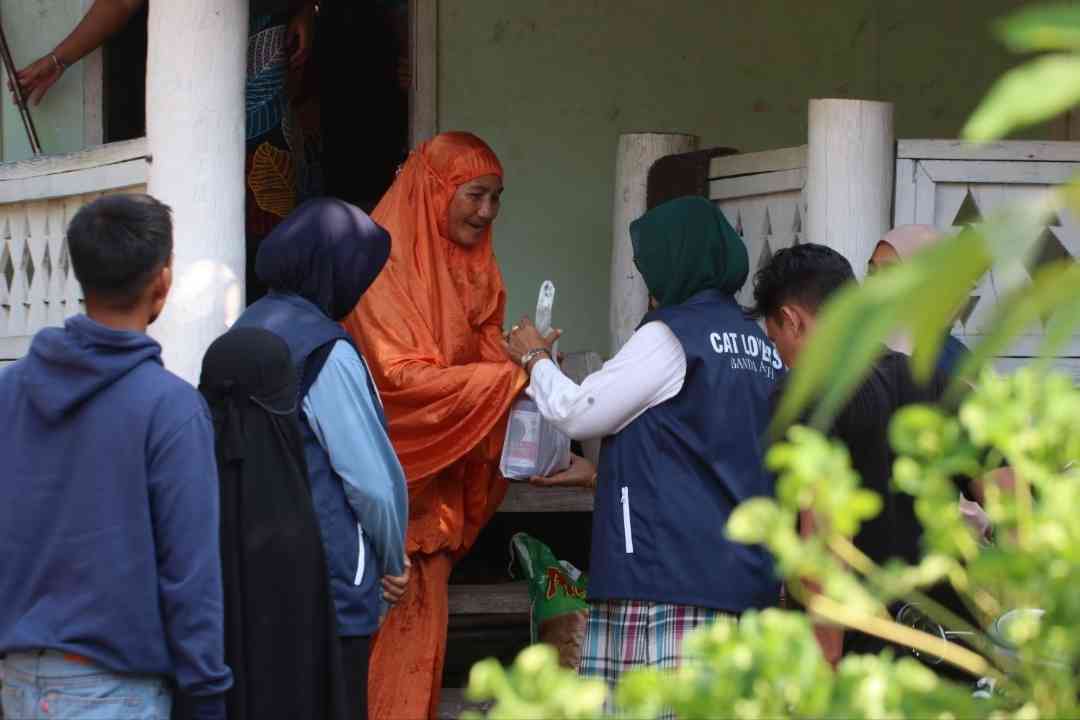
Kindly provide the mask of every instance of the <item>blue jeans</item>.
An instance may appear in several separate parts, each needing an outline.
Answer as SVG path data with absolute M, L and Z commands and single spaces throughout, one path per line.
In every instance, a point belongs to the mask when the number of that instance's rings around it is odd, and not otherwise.
M 4 720 L 169 720 L 172 701 L 171 690 L 163 677 L 117 674 L 90 662 L 52 651 L 37 651 L 10 654 L 0 662 L 0 679 Z

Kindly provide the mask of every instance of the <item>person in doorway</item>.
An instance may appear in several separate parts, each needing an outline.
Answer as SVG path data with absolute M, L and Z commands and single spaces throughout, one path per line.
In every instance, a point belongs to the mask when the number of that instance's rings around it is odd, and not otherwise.
M 884 353 L 830 426 L 828 434 L 844 443 L 850 453 L 852 465 L 866 487 L 882 498 L 881 514 L 863 523 L 854 539 L 855 546 L 878 565 L 894 557 L 914 564 L 920 560 L 922 528 L 914 511 L 914 498 L 892 488 L 891 477 L 895 454 L 889 442 L 888 427 L 895 413 L 904 406 L 919 403 L 937 403 L 942 399 L 948 380 L 940 369 L 926 386 L 918 385 L 912 376 L 908 356 L 883 348 Z M 849 261 L 833 249 L 815 244 L 803 244 L 779 251 L 758 271 L 754 281 L 755 314 L 764 319 L 766 330 L 788 367 L 797 367 L 802 349 L 812 336 L 819 311 L 834 292 L 856 281 Z M 816 629 L 825 657 L 835 664 L 843 653 L 876 654 L 889 645 L 876 637 L 831 626 Z M 969 623 L 974 620 L 957 594 L 946 584 L 930 589 L 929 595 Z M 799 520 L 803 535 L 814 533 L 814 517 L 805 513 Z M 970 486 L 962 481 L 958 490 L 970 494 Z
M 319 199 L 305 202 L 264 240 L 256 260 L 256 270 L 271 291 L 242 314 L 234 328 L 255 327 L 271 331 L 285 341 L 300 380 L 299 393 L 304 449 L 312 495 L 327 558 L 346 681 L 346 711 L 350 720 L 366 718 L 370 640 L 380 624 L 385 602 L 398 602 L 408 585 L 409 572 L 405 549 L 405 531 L 408 513 L 405 479 L 388 437 L 382 404 L 362 357 L 340 324 L 381 271 L 390 252 L 390 236 L 359 209 L 337 200 Z
M 297 406 L 298 380 L 286 343 L 277 336 L 259 328 L 235 328 L 214 341 L 204 356 L 199 388 L 209 406 L 214 425 L 221 505 L 221 556 L 224 579 L 226 659 L 234 673 L 234 685 L 226 696 L 228 720 L 293 720 L 300 717 L 324 720 L 356 720 L 345 712 L 345 695 L 335 616 L 326 561 L 310 492 Z M 174 719 L 191 717 L 187 712 L 173 713 Z
M 305 138 L 298 136 L 287 93 L 289 71 L 299 71 L 311 56 L 315 0 L 251 0 L 247 58 L 248 63 L 245 93 L 247 154 L 245 174 L 247 257 L 255 258 L 261 241 L 295 206 L 304 189 L 299 186 L 297 169 L 306 167 Z M 94 0 L 84 17 L 68 36 L 49 53 L 17 72 L 16 79 L 29 103 L 37 105 L 68 68 L 102 45 L 125 26 L 148 0 Z M 249 262 L 246 278 L 247 300 L 252 303 L 267 291 Z
M 748 275 L 748 256 L 743 242 L 718 209 L 705 198 L 686 197 L 656 207 L 630 225 L 635 263 L 650 293 L 651 311 L 618 354 L 579 386 L 562 374 L 550 355 L 557 332 L 544 339 L 526 318 L 508 336 L 508 351 L 531 375 L 527 392 L 545 418 L 575 439 L 604 437 L 596 489 L 588 596 L 591 604 L 579 671 L 614 685 L 624 673 L 640 666 L 675 667 L 681 663 L 684 634 L 718 617 L 778 604 L 781 589 L 768 551 L 728 541 L 724 533 L 725 521 L 736 505 L 752 497 L 773 495 L 775 485 L 763 462 L 772 391 L 785 370 L 773 346 L 733 297 Z M 581 461 L 565 475 L 566 484 L 580 484 Z
M 63 328 L 46 328 L 35 336 L 28 355 L 0 374 L 0 411 L 8 424 L 0 439 L 5 468 L 0 477 L 0 649 L 4 715 L 9 719 L 125 717 L 152 720 L 169 717 L 173 683 L 193 699 L 193 718 L 225 720 L 225 695 L 233 680 L 224 659 L 222 576 L 218 549 L 219 511 L 213 430 L 205 402 L 191 386 L 162 367 L 161 346 L 145 333 L 164 308 L 171 284 L 172 226 L 169 207 L 146 195 L 114 195 L 98 199 L 77 212 L 66 231 L 70 260 L 85 297 L 86 313 L 68 318 Z
M 388 266 L 344 324 L 366 355 L 385 404 L 390 434 L 408 480 L 410 507 L 407 549 L 412 562 L 413 582 L 402 601 L 389 614 L 373 645 L 370 690 L 372 715 L 379 720 L 407 720 L 437 715 L 448 623 L 448 578 L 453 565 L 472 545 L 505 496 L 506 483 L 497 470 L 510 405 L 524 387 L 525 375 L 505 354 L 502 333 L 506 294 L 492 246 L 492 224 L 498 214 L 503 185 L 501 165 L 492 150 L 480 139 L 468 133 L 442 133 L 413 151 L 372 215 L 394 238 Z
M 869 270 L 872 274 L 894 264 L 903 261 L 919 251 L 940 241 L 943 236 L 935 228 L 925 225 L 903 225 L 890 230 L 877 244 L 869 262 Z M 947 334 L 937 361 L 937 368 L 949 377 L 953 375 L 961 361 L 968 353 L 966 346 L 952 335 Z M 911 338 L 906 335 L 901 335 L 889 342 L 892 350 L 909 355 L 913 350 Z

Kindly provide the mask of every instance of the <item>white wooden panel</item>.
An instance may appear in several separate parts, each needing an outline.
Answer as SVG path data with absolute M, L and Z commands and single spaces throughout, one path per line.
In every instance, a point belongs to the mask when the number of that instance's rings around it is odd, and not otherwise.
M 1080 162 L 1080 142 L 1044 141 L 1004 141 L 978 145 L 958 140 L 933 140 L 911 139 L 897 141 L 897 157 L 907 159 L 923 159 L 1000 161 L 1028 160 L 1046 162 Z
M 31 336 L 13 337 L 4 337 L 0 336 L 0 366 L 4 363 L 12 362 L 26 355 L 29 350 Z
M 768 194 L 793 190 L 801 190 L 805 184 L 806 178 L 806 169 L 794 169 L 713 180 L 709 182 L 709 198 L 714 201 L 757 195 Z
M 1080 358 L 1074 357 L 1058 357 L 1053 364 L 1053 370 L 1068 375 L 1072 378 L 1075 385 L 1080 385 Z M 995 360 L 995 368 L 1002 373 L 1009 373 L 1029 365 L 1037 359 L 1032 357 L 1000 357 Z
M 785 148 L 769 151 L 731 155 L 714 158 L 710 161 L 709 178 L 714 179 L 767 172 L 805 168 L 807 160 L 807 145 L 797 147 Z
M 1066 183 L 1080 171 L 1080 163 L 1064 162 L 961 161 L 926 160 L 919 163 L 935 182 L 955 182 L 1054 185 Z
M 147 182 L 148 164 L 143 158 L 114 164 L 62 173 L 52 174 L 15 181 L 0 182 L 0 204 L 37 200 L 83 194 L 91 192 L 143 185 Z
M 718 201 L 717 205 L 731 224 L 741 235 L 747 248 L 750 270 L 747 281 L 737 296 L 738 300 L 746 306 L 752 302 L 752 280 L 757 270 L 779 250 L 801 242 L 805 217 L 805 198 L 801 189 L 784 191 Z
M 916 190 L 916 216 L 915 223 L 926 224 L 936 225 L 934 215 L 936 204 L 935 200 L 936 188 L 934 182 L 919 163 L 914 170 Z
M 914 220 L 949 231 L 1007 209 L 1011 205 L 1036 199 L 1054 185 L 1067 181 L 1080 169 L 1080 163 L 1060 160 L 1030 161 L 1026 156 L 1045 157 L 1053 150 L 1061 157 L 1076 157 L 1080 154 L 1069 155 L 1080 143 L 1040 143 L 1024 150 L 1011 144 L 999 145 L 980 156 L 971 148 L 953 149 L 964 160 L 915 160 L 916 198 Z M 978 344 L 996 316 L 999 304 L 1030 281 L 1036 257 L 994 264 L 973 290 L 970 303 L 958 319 L 954 331 L 968 346 Z M 1063 251 L 1076 258 L 1080 247 L 1080 229 L 1070 213 L 1062 212 L 1053 227 L 1033 230 L 1057 240 Z M 1026 329 L 1003 354 L 1014 359 L 1037 355 L 1043 340 L 1044 327 L 1037 323 Z M 1058 354 L 1063 357 L 1080 356 L 1080 338 L 1080 333 Z M 945 154 L 946 146 L 914 148 L 919 152 Z M 1025 156 L 1024 160 L 1008 161 L 1010 153 L 1016 157 Z M 1030 242 L 1036 238 L 1015 238 L 1018 243 Z M 902 158 L 897 165 L 898 169 L 906 161 Z
M 5 181 L 39 177 L 47 175 L 83 170 L 141 158 L 149 159 L 146 137 L 131 140 L 111 143 L 72 153 L 57 155 L 44 155 L 36 158 L 15 162 L 0 163 L 0 182 Z
M 82 295 L 71 265 L 65 237 L 67 225 L 79 208 L 100 196 L 102 192 L 95 191 L 79 194 L 14 202 L 0 203 L 0 360 L 16 359 L 26 353 L 32 336 L 43 327 L 62 324 L 64 319 L 82 311 Z M 14 194 L 21 192 L 15 186 L 36 182 L 36 177 L 12 182 Z M 132 185 L 120 189 L 130 192 L 144 192 L 145 185 Z M 73 174 L 64 173 L 53 178 Z
M 894 198 L 894 209 L 893 224 L 896 226 L 915 223 L 916 213 L 916 161 L 908 159 L 897 159 L 895 174 L 895 182 L 896 186 Z

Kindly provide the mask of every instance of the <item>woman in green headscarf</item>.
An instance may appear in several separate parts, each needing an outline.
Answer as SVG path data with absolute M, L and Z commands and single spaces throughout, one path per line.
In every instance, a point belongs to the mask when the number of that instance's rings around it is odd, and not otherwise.
M 750 497 L 773 495 L 773 481 L 763 467 L 764 438 L 769 420 L 769 398 L 784 369 L 775 347 L 733 298 L 749 274 L 747 252 L 740 238 L 714 204 L 697 197 L 677 199 L 655 208 L 630 226 L 635 262 L 649 290 L 652 308 L 636 332 L 611 361 L 579 386 L 564 376 L 551 359 L 551 346 L 558 333 L 543 339 L 526 319 L 508 336 L 508 352 L 530 372 L 529 394 L 544 417 L 575 439 L 604 438 L 598 475 L 578 460 L 565 475 L 537 483 L 589 483 L 596 487 L 589 588 L 590 612 L 580 666 L 582 674 L 601 677 L 613 685 L 624 671 L 641 666 L 675 667 L 681 660 L 684 633 L 718 616 L 776 604 L 780 594 L 767 551 L 730 542 L 722 531 L 733 508 Z

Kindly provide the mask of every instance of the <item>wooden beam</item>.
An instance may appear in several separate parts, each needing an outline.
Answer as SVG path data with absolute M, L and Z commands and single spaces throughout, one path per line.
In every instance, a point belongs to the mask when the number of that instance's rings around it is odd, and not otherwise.
M 709 198 L 714 201 L 718 201 L 798 190 L 802 189 L 806 181 L 806 169 L 793 169 L 738 176 L 711 180 L 709 184 Z
M 924 160 L 982 160 L 1060 162 L 1080 162 L 1080 142 L 1050 141 L 1004 141 L 977 145 L 958 140 L 938 140 L 915 139 L 897 141 L 897 157 Z
M 82 59 L 81 63 L 83 75 L 84 147 L 91 147 L 104 144 L 104 47 L 98 47 Z M 82 0 L 82 9 L 84 16 L 93 4 L 93 0 Z
M 710 163 L 709 178 L 714 179 L 757 173 L 805 168 L 807 161 L 807 145 L 802 146 L 759 152 L 732 155 L 714 158 Z
M 438 0 L 409 0 L 411 71 L 410 108 L 410 139 L 412 148 L 435 135 L 438 131 L 437 111 L 438 101 Z
M 479 585 L 457 584 L 449 584 L 449 615 L 487 615 L 530 614 L 530 604 L 526 581 L 515 581 L 503 583 Z
M 592 512 L 594 503 L 593 491 L 583 488 L 548 488 L 532 486 L 526 483 L 512 482 L 505 498 L 498 512 L 507 513 L 542 512 L 546 513 L 569 512 Z
M 148 332 L 163 345 L 162 361 L 173 373 L 197 386 L 202 358 L 209 345 L 232 325 L 244 307 L 245 259 L 245 89 L 249 0 L 233 0 L 223 3 L 149 2 L 146 103 L 146 129 L 151 156 L 147 183 L 149 193 L 172 208 L 174 228 L 173 287 L 163 313 Z
M 0 204 L 68 197 L 77 195 L 129 188 L 144 190 L 148 176 L 148 163 L 143 159 L 127 161 L 63 173 L 56 173 L 10 181 L 0 181 Z
M 101 145 L 76 152 L 58 155 L 45 155 L 23 161 L 0 163 L 0 182 L 78 171 L 139 159 L 150 161 L 147 141 L 145 137 L 131 140 Z
M 809 104 L 806 197 L 806 240 L 828 246 L 845 256 L 852 265 L 857 277 L 862 277 L 875 245 L 892 226 L 893 178 L 896 163 L 892 103 L 844 99 L 812 99 Z
M 988 161 L 922 160 L 919 164 L 934 182 L 1027 184 L 1046 185 L 1059 185 L 1068 182 L 1080 168 L 1080 162 L 1014 161 Z

